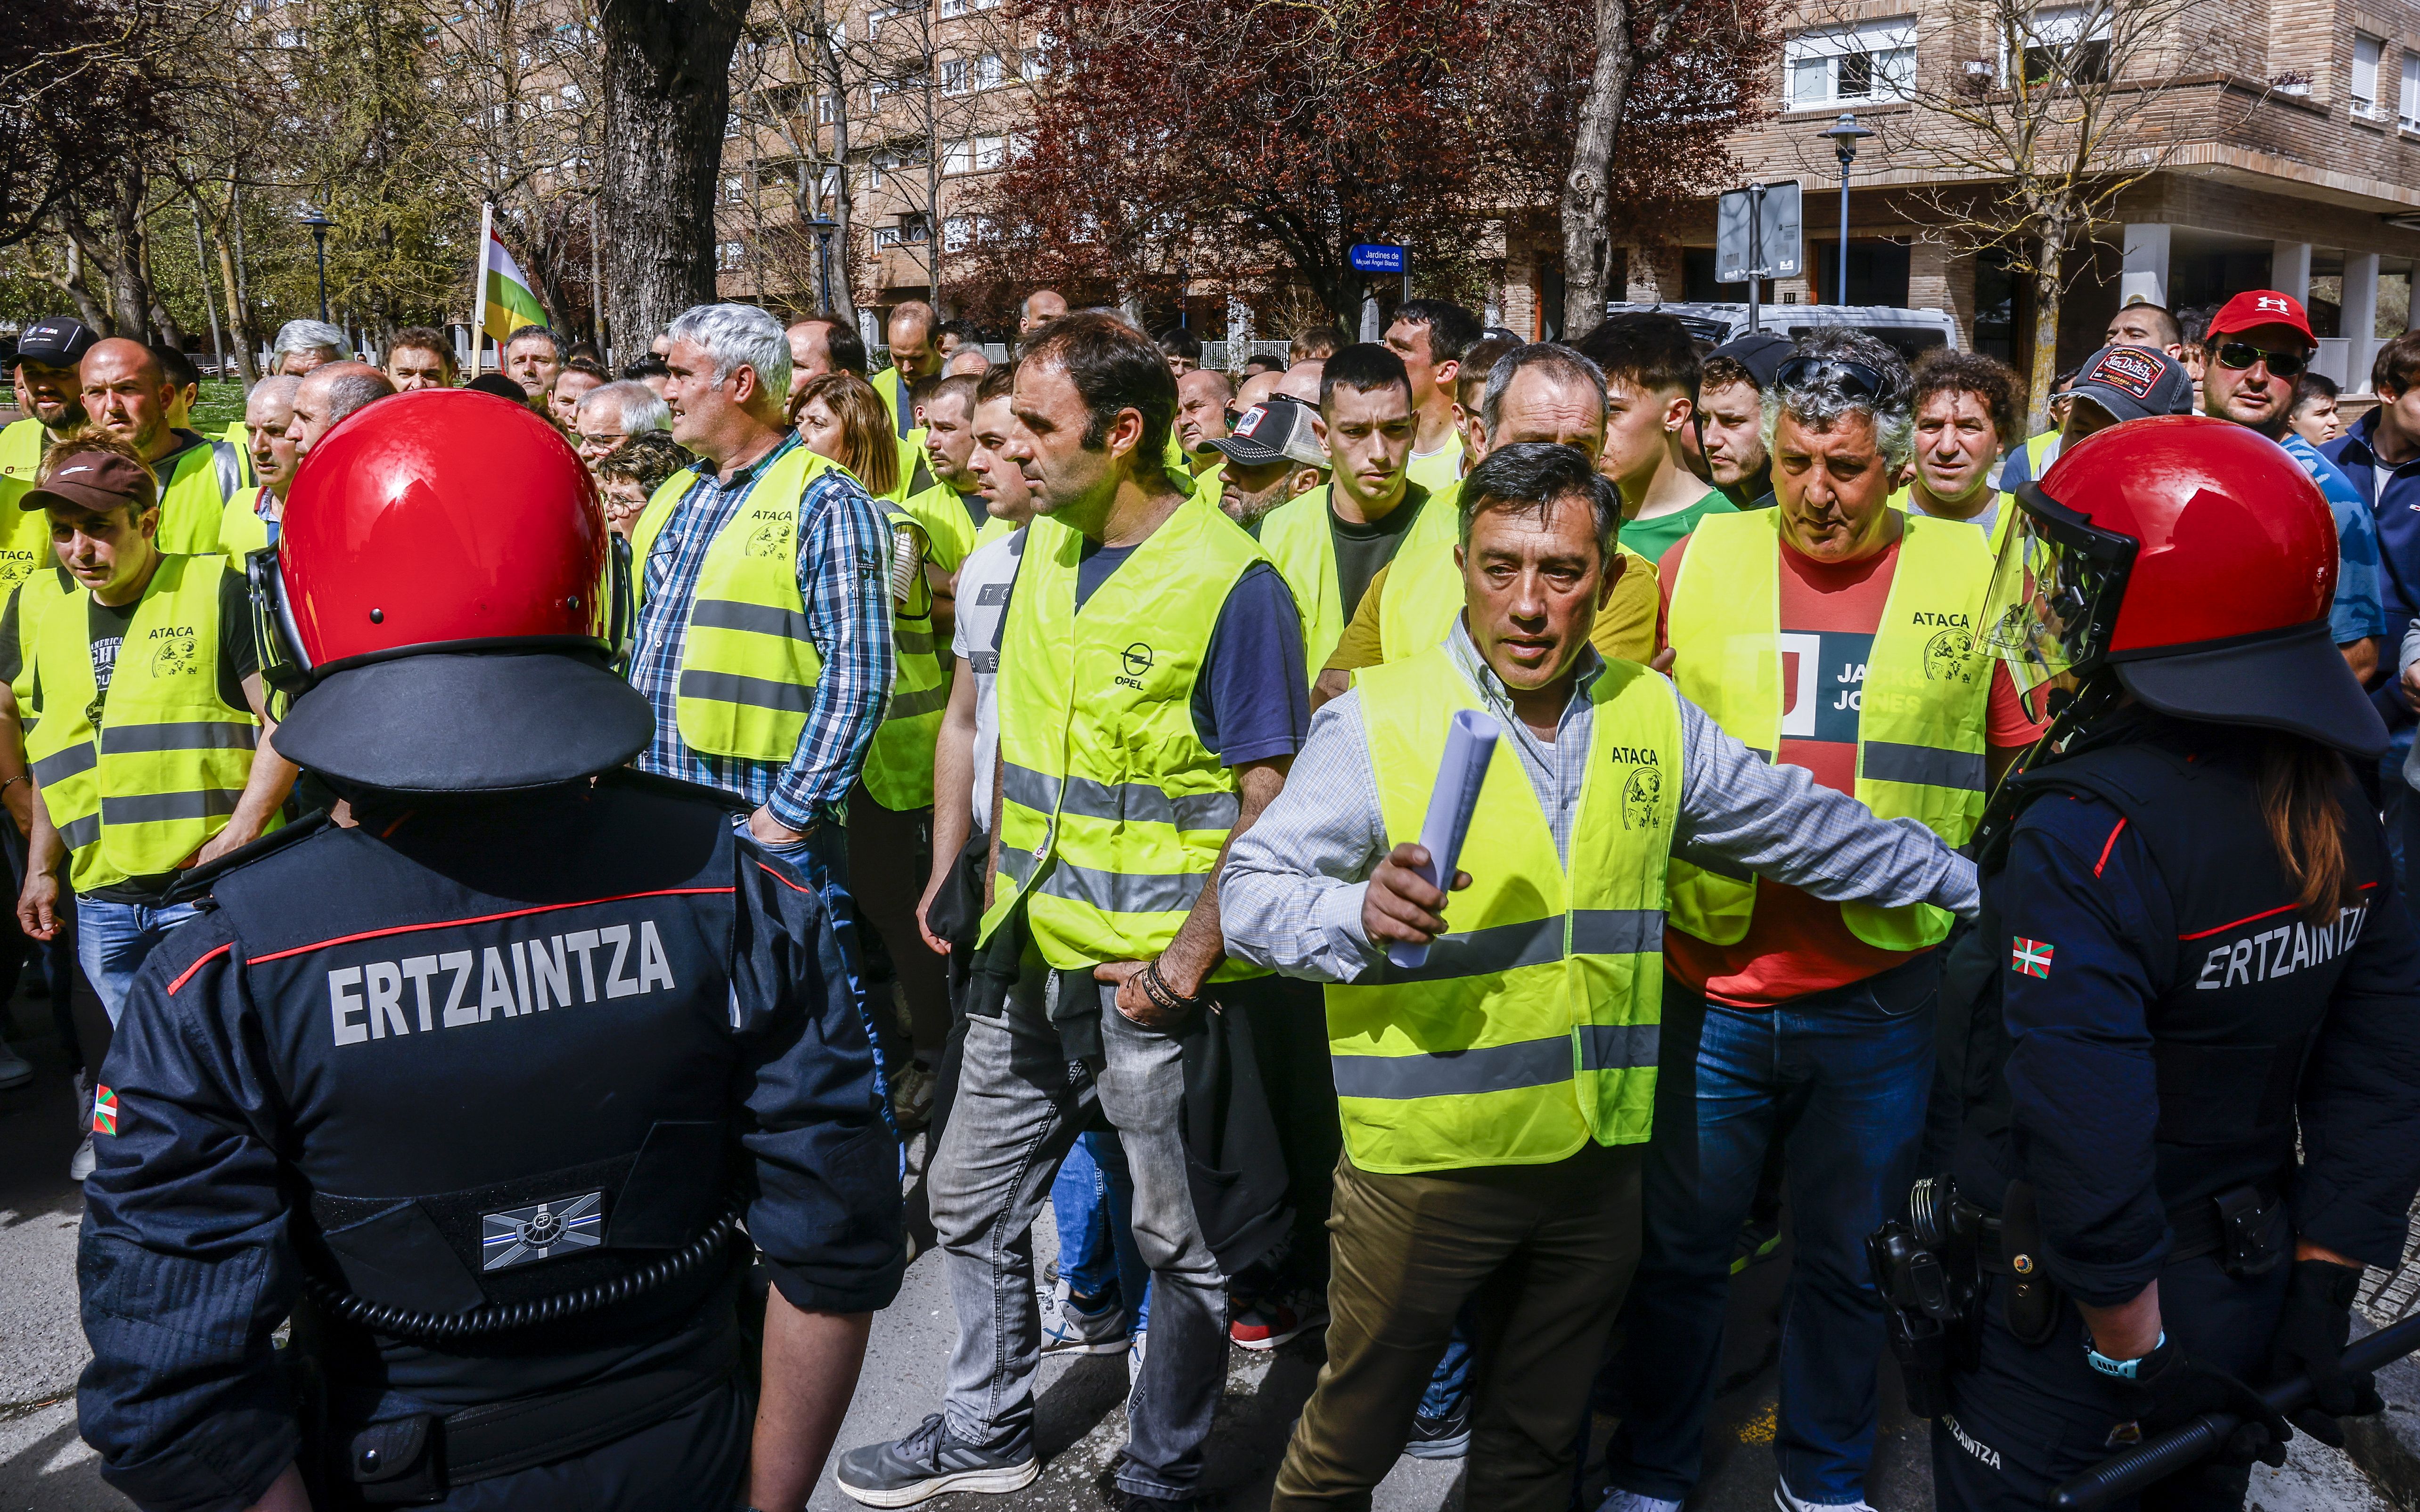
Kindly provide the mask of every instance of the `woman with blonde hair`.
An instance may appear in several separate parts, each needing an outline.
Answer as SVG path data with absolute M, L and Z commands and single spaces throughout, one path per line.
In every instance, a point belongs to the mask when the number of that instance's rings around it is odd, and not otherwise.
M 876 500 L 895 494 L 900 481 L 900 450 L 892 431 L 889 414 L 870 382 L 854 373 L 833 372 L 812 378 L 801 390 L 797 430 L 807 449 L 845 467 Z

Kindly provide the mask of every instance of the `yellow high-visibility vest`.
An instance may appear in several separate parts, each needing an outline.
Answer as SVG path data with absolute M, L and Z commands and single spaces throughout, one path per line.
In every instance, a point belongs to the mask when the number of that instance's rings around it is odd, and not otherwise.
M 988 936 L 1024 899 L 1033 942 L 1049 964 L 1068 970 L 1105 961 L 1155 958 L 1167 947 L 1208 880 L 1241 810 L 1236 780 L 1194 728 L 1190 698 L 1227 595 L 1247 569 L 1268 559 L 1256 543 L 1215 506 L 1191 496 L 1078 609 L 1077 572 L 1084 537 L 1046 517 L 1032 521 L 1005 620 L 997 688 L 1001 767 L 999 876 L 983 932 Z M 1230 962 L 1217 980 L 1261 974 Z
M 1346 1147 L 1357 1167 L 1388 1173 L 1552 1162 L 1592 1141 L 1606 1146 L 1645 1142 L 1652 1130 L 1662 995 L 1666 876 L 1682 787 L 1683 746 L 1677 698 L 1666 678 L 1633 662 L 1608 662 L 1587 692 L 1594 712 L 1587 771 L 1566 866 L 1517 752 L 1499 745 L 1481 787 L 1462 866 L 1473 882 L 1446 904 L 1450 932 L 1432 944 L 1426 964 L 1407 972 L 1384 960 L 1356 983 L 1325 988 L 1331 1055 Z M 1454 713 L 1485 706 L 1444 647 L 1360 672 L 1360 709 L 1390 845 L 1418 841 Z
M 224 828 L 246 786 L 260 724 L 250 708 L 224 702 L 218 688 L 220 594 L 224 558 L 163 556 L 125 633 L 105 699 L 97 693 L 88 626 L 90 590 L 81 586 L 44 611 L 34 640 L 39 720 L 26 738 L 35 781 L 70 856 L 70 884 L 77 893 L 173 870 Z
M 0 430 L 0 595 L 45 564 L 54 564 L 47 516 L 42 511 L 24 512 L 18 501 L 38 483 L 42 455 L 52 438 L 39 420 L 28 416 Z
M 810 480 L 837 466 L 800 444 L 774 461 L 706 551 L 694 594 L 675 692 L 675 717 L 683 743 L 703 754 L 786 763 L 796 752 L 823 662 L 808 635 L 805 608 L 798 584 L 799 503 Z M 644 566 L 658 534 L 699 474 L 686 468 L 660 485 L 632 529 L 638 591 L 644 592 Z
M 940 668 L 933 618 L 935 597 L 923 569 L 931 555 L 931 544 L 918 521 L 893 504 L 885 508 L 896 549 L 913 549 L 916 559 L 905 602 L 893 593 L 894 678 L 883 717 L 861 770 L 862 780 L 876 802 L 893 811 L 908 811 L 933 804 L 933 764 L 939 732 L 950 691 Z
M 1992 573 L 1991 556 L 1976 548 L 1977 530 L 1961 522 L 1907 516 L 1883 617 L 1874 635 L 1861 688 L 1854 795 L 1880 818 L 1915 818 L 1953 846 L 1967 841 L 1985 808 L 1988 717 L 1993 661 L 1983 649 L 1978 628 Z M 1693 535 L 1670 595 L 1668 621 L 1679 689 L 1730 733 L 1770 762 L 1781 737 L 1784 707 L 1779 634 L 1779 510 L 1706 517 Z M 1675 859 L 1669 889 L 1673 927 L 1715 944 L 1735 944 L 1747 934 L 1756 898 L 1754 878 L 1721 874 Z M 1855 901 L 1840 904 L 1844 923 L 1860 939 L 1881 949 L 1912 950 L 1938 943 L 1948 932 L 1952 915 L 1929 903 L 1888 908 Z

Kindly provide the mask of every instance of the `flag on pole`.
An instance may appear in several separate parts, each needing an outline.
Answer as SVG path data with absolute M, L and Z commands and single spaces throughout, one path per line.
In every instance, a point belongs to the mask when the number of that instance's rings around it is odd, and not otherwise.
M 545 325 L 548 318 L 527 278 L 501 240 L 489 229 L 487 236 L 481 291 L 484 298 L 484 334 L 493 338 L 501 347 L 514 332 L 530 325 Z

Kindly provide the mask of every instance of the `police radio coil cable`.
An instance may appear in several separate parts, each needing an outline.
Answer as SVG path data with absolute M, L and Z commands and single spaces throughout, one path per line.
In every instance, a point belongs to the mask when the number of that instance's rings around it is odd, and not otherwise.
M 302 1288 L 311 1301 L 329 1314 L 379 1334 L 419 1344 L 439 1346 L 565 1320 L 637 1299 L 693 1273 L 719 1254 L 737 1228 L 746 1203 L 736 1196 L 721 1216 L 694 1240 L 672 1255 L 617 1277 L 573 1290 L 506 1304 L 489 1304 L 457 1314 L 420 1312 L 373 1303 L 307 1272 Z

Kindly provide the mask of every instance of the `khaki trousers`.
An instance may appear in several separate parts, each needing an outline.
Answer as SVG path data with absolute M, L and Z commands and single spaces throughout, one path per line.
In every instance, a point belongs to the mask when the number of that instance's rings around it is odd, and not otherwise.
M 1590 1146 L 1557 1164 L 1403 1175 L 1365 1172 L 1346 1157 L 1338 1167 L 1334 1195 L 1327 1360 L 1296 1426 L 1276 1482 L 1271 1512 L 1365 1509 L 1406 1442 L 1419 1399 L 1466 1300 L 1477 1297 L 1475 1398 L 1464 1504 L 1490 1512 L 1569 1512 L 1575 1451 L 1589 1411 L 1590 1391 L 1639 1254 L 1642 1146 Z

